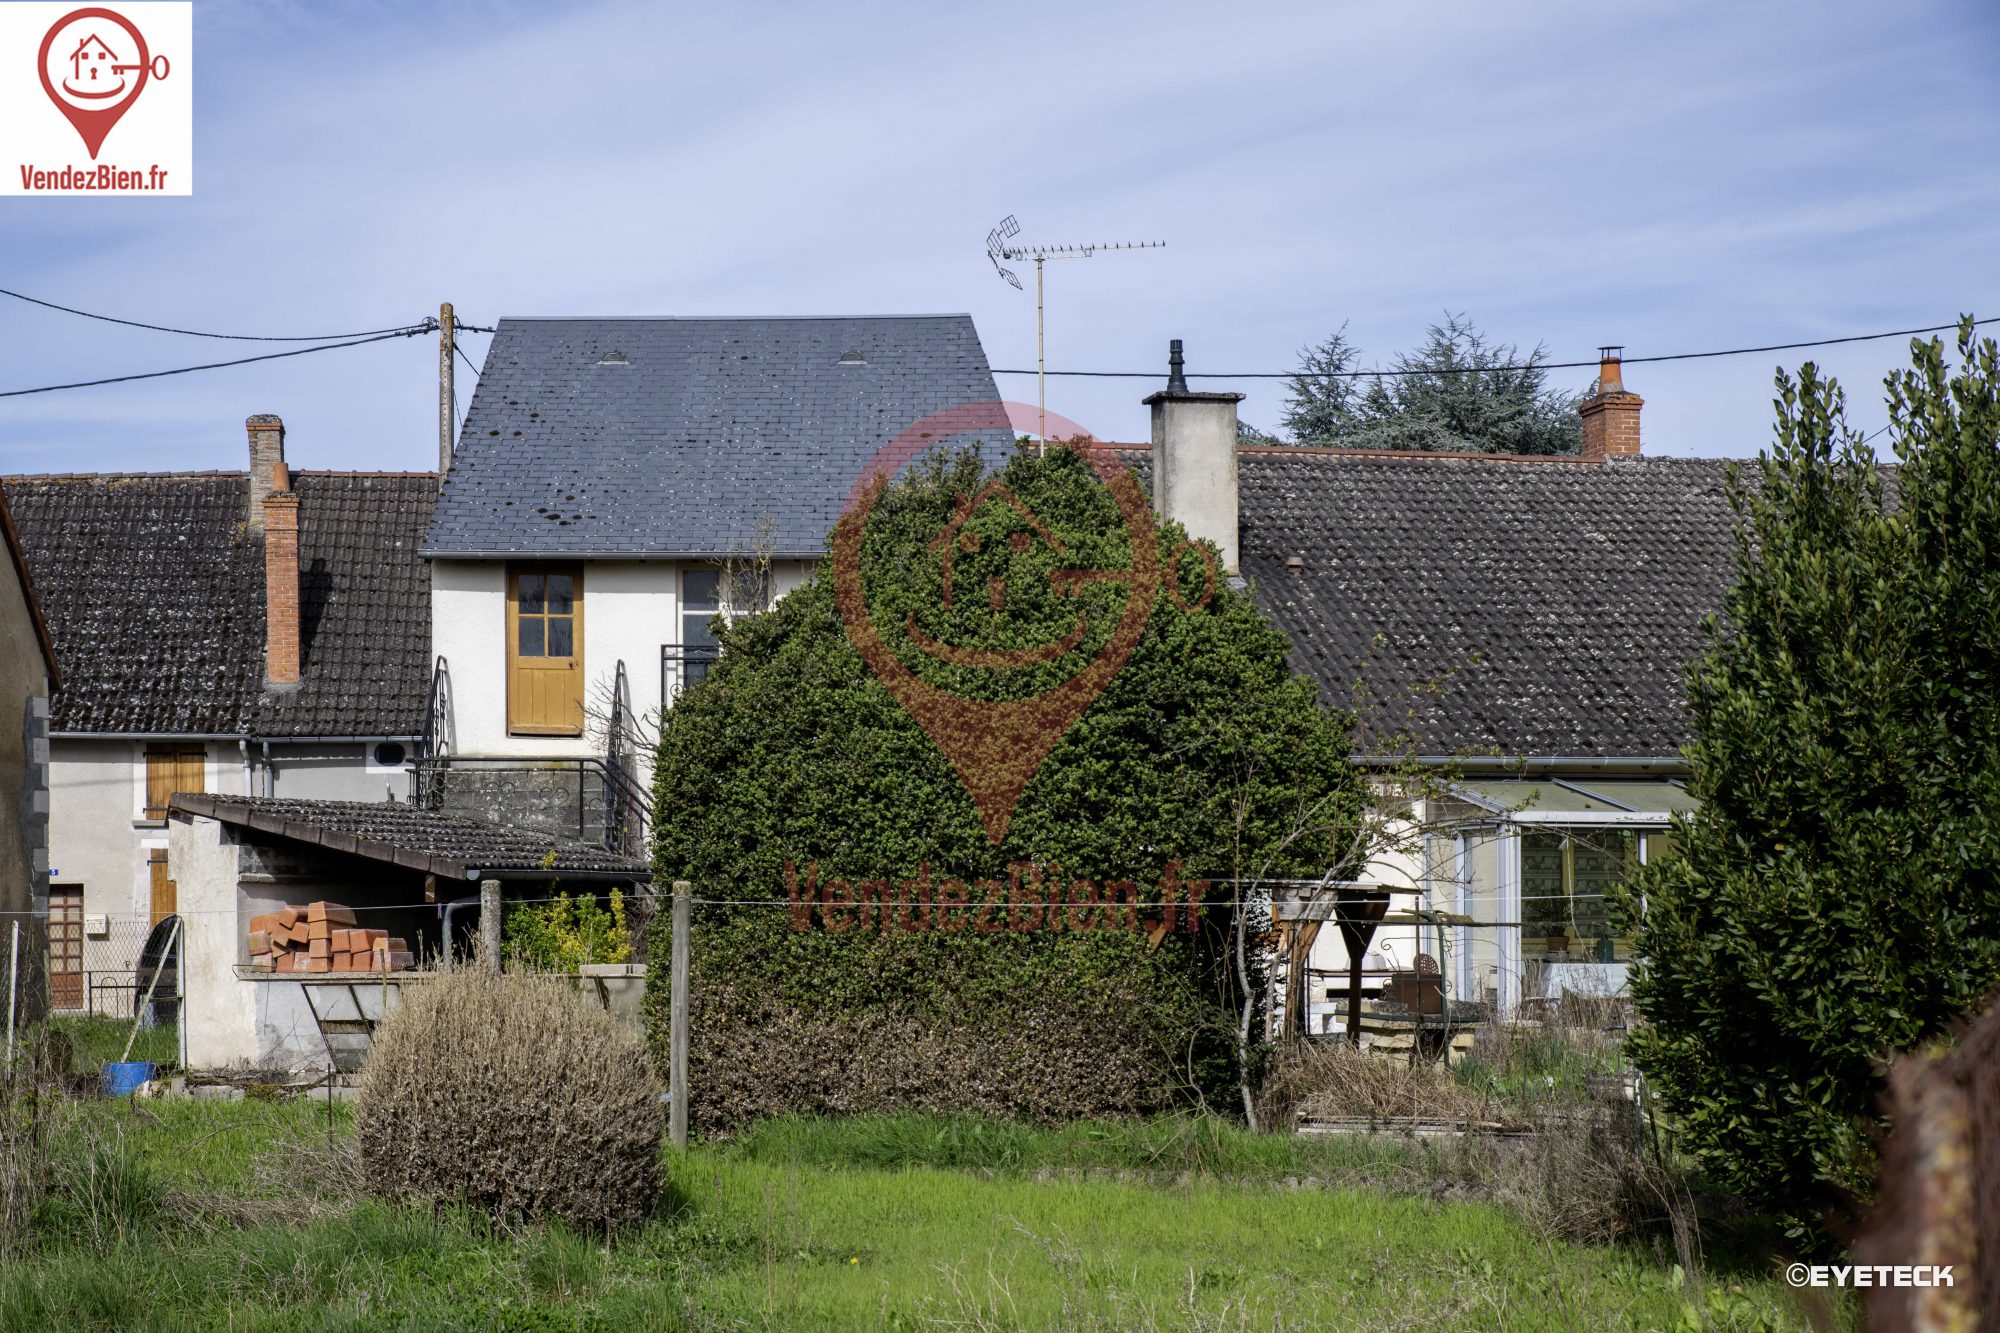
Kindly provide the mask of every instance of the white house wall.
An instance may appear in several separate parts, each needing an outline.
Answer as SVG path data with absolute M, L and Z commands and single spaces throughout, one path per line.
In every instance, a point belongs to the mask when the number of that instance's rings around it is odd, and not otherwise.
M 618 661 L 624 661 L 632 706 L 642 716 L 656 712 L 662 699 L 662 646 L 678 642 L 679 562 L 585 562 L 583 581 L 583 664 L 587 721 L 582 737 L 512 736 L 506 728 L 506 562 L 433 560 L 433 653 L 445 657 L 451 678 L 455 751 L 461 755 L 537 757 L 594 755 L 603 752 L 602 718 L 608 708 Z M 780 596 L 802 585 L 812 574 L 811 562 L 775 562 L 772 572 L 773 594 Z
M 290 743 L 271 746 L 270 795 L 292 799 L 359 801 L 410 800 L 410 771 L 408 761 L 394 765 L 378 765 L 373 761 L 377 741 L 351 743 Z M 407 757 L 414 754 L 415 744 L 408 737 L 399 741 Z
M 131 970 L 151 922 L 150 852 L 169 847 L 168 822 L 145 819 L 145 741 L 71 737 L 52 740 L 50 774 L 50 877 L 52 886 L 82 886 L 85 918 L 105 918 L 103 931 L 86 931 L 83 960 L 87 979 Z M 245 784 L 241 755 L 233 741 L 206 742 L 205 789 L 217 793 L 244 794 Z M 170 873 L 179 878 L 170 856 Z
M 244 949 L 238 899 L 239 848 L 218 821 L 202 819 L 172 825 L 170 858 L 177 871 L 184 936 L 182 942 L 183 1029 L 187 1064 L 194 1069 L 211 1069 L 255 1063 L 258 1050 L 254 989 L 238 981 L 235 969 Z

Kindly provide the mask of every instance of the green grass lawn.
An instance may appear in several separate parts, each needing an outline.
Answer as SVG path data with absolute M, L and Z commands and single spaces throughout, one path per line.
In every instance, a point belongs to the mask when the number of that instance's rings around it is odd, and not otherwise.
M 72 1103 L 58 1137 L 64 1189 L 38 1220 L 26 1250 L 0 1257 L 0 1328 L 133 1329 L 858 1329 L 1803 1328 L 1781 1282 L 1737 1279 L 1741 1295 L 1714 1281 L 1693 1314 L 1672 1265 L 1642 1248 L 1582 1248 L 1537 1238 L 1501 1208 L 1351 1188 L 1286 1189 L 1282 1177 L 1375 1169 L 1413 1150 L 1407 1142 L 1324 1144 L 1190 1121 L 1052 1131 L 915 1117 L 842 1122 L 775 1122 L 731 1145 L 702 1147 L 671 1161 L 671 1215 L 609 1245 L 554 1227 L 495 1228 L 451 1211 L 388 1207 L 356 1198 L 341 1180 L 352 1119 L 323 1103 Z

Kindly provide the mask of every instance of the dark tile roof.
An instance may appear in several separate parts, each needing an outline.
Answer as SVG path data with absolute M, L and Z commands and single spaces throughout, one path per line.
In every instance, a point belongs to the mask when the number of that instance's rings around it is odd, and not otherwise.
M 945 409 L 999 398 L 988 364 L 968 315 L 831 318 L 503 319 L 492 341 L 424 553 L 459 557 L 531 554 L 620 557 L 737 555 L 819 556 L 852 484 L 879 448 L 915 421 Z M 998 414 L 992 443 L 1013 437 Z M 599 364 L 615 352 L 630 364 Z M 851 352 L 866 364 L 839 364 Z
M 576 875 L 640 880 L 650 876 L 647 863 L 599 847 L 395 802 L 346 802 L 181 793 L 172 799 L 178 811 L 452 879 L 472 879 L 487 871 L 501 878 Z
M 1506 755 L 1671 758 L 1688 739 L 1683 672 L 1703 646 L 1702 619 L 1719 610 L 1733 571 L 1733 520 L 1724 495 L 1725 460 L 1644 458 L 1603 463 L 1250 448 L 1240 454 L 1242 568 L 1267 612 L 1292 637 L 1296 664 L 1317 680 L 1328 703 L 1348 704 L 1363 679 L 1361 743 L 1365 750 L 1407 729 L 1423 754 L 1495 750 Z M 1427 681 L 1442 682 L 1442 693 L 1426 694 Z
M 429 678 L 429 575 L 416 550 L 435 500 L 435 475 L 303 472 L 292 474 L 300 502 L 302 689 L 268 697 L 263 690 L 265 623 L 262 539 L 246 527 L 248 478 L 241 472 L 10 477 L 4 483 L 52 633 L 64 681 L 51 711 L 56 732 L 344 737 L 418 734 Z
M 60 669 L 21 541 L 6 500 L 4 488 L 0 488 L 0 544 L 4 544 L 15 583 L 19 590 L 35 633 L 36 644 L 51 689 L 60 688 Z

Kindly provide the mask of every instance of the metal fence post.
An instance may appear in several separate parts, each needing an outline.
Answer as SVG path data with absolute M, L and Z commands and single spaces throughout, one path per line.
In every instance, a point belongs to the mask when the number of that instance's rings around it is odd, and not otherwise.
M 672 938 L 670 996 L 669 1139 L 674 1148 L 686 1149 L 688 1123 L 689 979 L 689 935 L 691 915 L 691 884 L 682 879 L 673 883 Z

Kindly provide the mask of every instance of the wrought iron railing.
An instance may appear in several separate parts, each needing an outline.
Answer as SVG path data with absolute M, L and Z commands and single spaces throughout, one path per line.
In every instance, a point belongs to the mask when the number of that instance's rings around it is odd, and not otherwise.
M 616 663 L 605 755 L 605 825 L 607 845 L 631 855 L 644 856 L 652 812 L 649 798 L 636 776 L 638 739 L 626 666 L 622 658 Z
M 411 774 L 413 804 L 428 808 L 435 804 L 434 795 L 428 784 L 430 776 L 448 762 L 454 748 L 455 727 L 450 677 L 447 659 L 440 654 L 435 661 L 426 708 L 424 728 Z
M 456 752 L 451 682 L 445 657 L 436 660 L 423 735 L 411 771 L 411 802 L 426 809 L 448 809 L 477 818 L 534 828 L 554 836 L 571 837 L 636 857 L 644 857 L 652 814 L 650 798 L 639 778 L 637 723 L 623 661 L 617 667 L 603 756 L 523 757 L 464 755 Z

